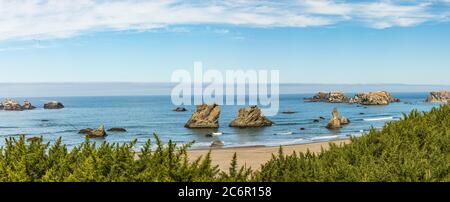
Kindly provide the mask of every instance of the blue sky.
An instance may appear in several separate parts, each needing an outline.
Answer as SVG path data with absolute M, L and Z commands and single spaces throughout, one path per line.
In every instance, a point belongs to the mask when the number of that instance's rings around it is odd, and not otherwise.
M 441 84 L 450 85 L 450 64 L 450 1 L 444 0 L 422 1 L 331 1 L 327 0 L 247 1 L 240 0 L 222 1 L 134 1 L 130 0 L 116 1 L 104 1 L 84 0 L 74 5 L 72 1 L 0 1 L 0 82 L 168 82 L 173 71 L 177 69 L 192 70 L 194 61 L 202 61 L 206 69 L 279 69 L 282 83 L 339 83 L 344 84 L 367 83 Z

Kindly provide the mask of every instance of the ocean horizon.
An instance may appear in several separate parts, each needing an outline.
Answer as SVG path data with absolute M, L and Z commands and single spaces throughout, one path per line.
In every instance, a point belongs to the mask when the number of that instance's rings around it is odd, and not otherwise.
M 0 98 L 11 97 L 20 98 L 43 97 L 65 97 L 88 96 L 137 96 L 160 95 L 170 95 L 171 91 L 177 84 L 169 82 L 41 82 L 19 83 L 0 83 Z M 334 84 L 295 83 L 294 83 L 279 83 L 280 94 L 308 94 L 320 92 L 326 92 L 339 91 L 347 93 L 354 93 L 374 91 L 386 91 L 394 93 L 415 92 L 428 92 L 435 91 L 450 90 L 450 85 L 424 84 Z

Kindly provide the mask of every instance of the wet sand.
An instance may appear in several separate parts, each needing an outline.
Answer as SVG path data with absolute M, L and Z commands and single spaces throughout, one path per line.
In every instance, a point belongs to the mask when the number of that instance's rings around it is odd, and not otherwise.
M 227 171 L 230 165 L 234 153 L 236 153 L 238 161 L 238 166 L 242 166 L 245 165 L 252 168 L 254 170 L 258 170 L 261 166 L 261 165 L 270 160 L 273 154 L 278 154 L 279 146 L 275 147 L 259 146 L 252 146 L 250 147 L 220 148 L 213 148 L 211 151 L 211 158 L 213 165 L 218 165 L 220 170 Z M 288 154 L 292 154 L 294 151 L 298 153 L 301 152 L 305 152 L 309 149 L 310 152 L 317 153 L 321 152 L 322 147 L 325 150 L 329 148 L 329 143 L 334 143 L 338 145 L 350 143 L 350 140 L 339 140 L 335 141 L 323 142 L 283 146 L 283 153 L 287 155 Z M 204 156 L 208 153 L 209 149 L 201 149 L 197 150 L 192 150 L 188 151 L 188 155 L 190 160 L 194 160 L 201 156 Z

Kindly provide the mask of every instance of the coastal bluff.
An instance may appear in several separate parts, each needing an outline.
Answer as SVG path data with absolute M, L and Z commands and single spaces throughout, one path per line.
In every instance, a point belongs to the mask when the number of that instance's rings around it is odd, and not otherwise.
M 203 104 L 197 106 L 196 110 L 192 115 L 185 125 L 186 128 L 218 128 L 219 124 L 218 120 L 220 115 L 220 106 L 216 104 L 209 105 L 207 104 Z

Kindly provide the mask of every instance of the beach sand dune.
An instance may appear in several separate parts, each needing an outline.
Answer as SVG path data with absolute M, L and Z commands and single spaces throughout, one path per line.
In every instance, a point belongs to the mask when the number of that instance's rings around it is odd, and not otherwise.
M 239 167 L 245 165 L 252 168 L 254 170 L 258 170 L 265 163 L 270 160 L 273 154 L 277 154 L 279 150 L 279 147 L 253 146 L 249 147 L 223 148 L 211 149 L 211 159 L 213 165 L 218 165 L 220 170 L 224 171 L 228 171 L 232 158 L 235 152 L 237 154 L 238 164 Z M 311 152 L 316 153 L 321 152 L 321 148 L 328 149 L 329 147 L 329 143 L 335 143 L 336 145 L 340 145 L 350 143 L 350 140 L 341 140 L 337 141 L 314 143 L 282 146 L 285 155 L 292 154 L 294 151 L 298 153 L 301 152 L 305 152 L 309 149 Z M 194 160 L 201 156 L 206 156 L 209 150 L 210 149 L 201 149 L 197 150 L 192 150 L 188 151 L 188 155 L 190 160 Z

